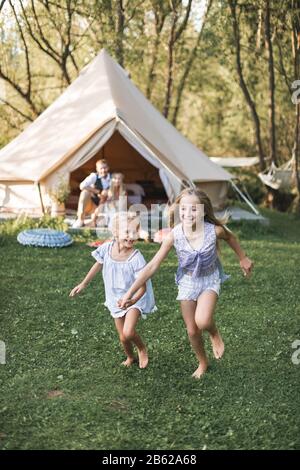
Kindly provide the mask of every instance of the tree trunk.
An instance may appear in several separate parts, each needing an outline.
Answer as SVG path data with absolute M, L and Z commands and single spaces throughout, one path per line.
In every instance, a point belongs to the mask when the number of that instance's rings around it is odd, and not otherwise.
M 163 110 L 163 115 L 168 118 L 170 107 L 172 93 L 173 83 L 173 73 L 175 45 L 180 38 L 182 34 L 185 30 L 187 26 L 188 20 L 191 12 L 192 0 L 188 0 L 184 17 L 177 29 L 177 24 L 179 19 L 179 15 L 177 10 L 178 4 L 172 0 L 170 3 L 173 14 L 173 18 L 170 33 L 168 44 L 169 57 L 168 60 L 168 73 L 167 88 L 164 107 Z
M 146 95 L 147 99 L 151 100 L 152 90 L 153 90 L 153 86 L 155 75 L 155 69 L 158 57 L 158 49 L 160 42 L 160 37 L 157 35 L 155 39 L 153 52 L 152 59 L 148 75 L 146 91 Z
M 294 64 L 294 78 L 295 80 L 299 79 L 300 75 L 300 8 L 300 0 L 291 0 L 292 11 L 292 44 Z M 299 135 L 300 129 L 300 102 L 298 101 L 296 105 L 296 118 L 294 139 L 293 152 L 294 159 L 295 181 L 296 185 L 297 195 L 294 208 L 299 212 L 300 210 L 300 186 L 299 171 L 300 149 Z
M 295 130 L 294 145 L 293 149 L 294 165 L 295 178 L 296 186 L 299 194 L 300 196 L 300 188 L 299 167 L 299 158 L 300 144 L 299 139 L 300 139 L 299 135 L 300 131 L 300 104 L 299 102 L 296 106 L 296 123 Z
M 192 49 L 190 53 L 189 57 L 186 63 L 184 72 L 181 77 L 177 90 L 177 94 L 174 112 L 172 120 L 173 125 L 176 126 L 177 122 L 177 119 L 181 103 L 183 93 L 188 76 L 193 64 L 202 36 L 205 25 L 206 19 L 212 4 L 212 0 L 208 0 L 206 7 L 206 10 L 202 18 L 202 25 L 197 38 L 196 43 Z
M 165 118 L 168 118 L 170 107 L 171 97 L 173 82 L 173 75 L 174 53 L 174 49 L 176 38 L 175 40 L 176 34 L 176 26 L 178 18 L 178 14 L 174 10 L 172 24 L 168 44 L 168 71 L 167 88 L 164 107 L 163 108 L 163 114 Z
M 123 67 L 124 65 L 124 47 L 123 43 L 124 35 L 124 15 L 123 0 L 118 0 L 117 3 L 117 21 L 116 30 L 117 28 L 116 35 L 116 57 L 119 64 Z
M 259 53 L 261 50 L 262 29 L 263 21 L 263 14 L 261 6 L 258 11 L 258 24 L 256 36 L 256 49 Z
M 271 37 L 270 12 L 270 1 L 266 0 L 265 25 L 265 39 L 266 47 L 268 54 L 269 83 L 269 133 L 270 145 L 269 150 L 271 162 L 275 164 L 277 163 L 276 150 L 276 136 L 275 113 L 275 79 L 274 70 L 273 49 Z
M 162 13 L 161 17 L 160 19 L 159 13 L 155 12 L 155 27 L 156 35 L 155 39 L 154 44 L 152 59 L 148 75 L 146 91 L 146 95 L 147 99 L 151 99 L 152 92 L 154 84 L 155 76 L 155 71 L 156 65 L 158 58 L 158 51 L 160 43 L 160 37 L 165 21 L 166 15 Z
M 229 0 L 229 4 L 231 12 L 233 31 L 235 45 L 236 51 L 236 66 L 239 79 L 239 84 L 241 88 L 244 95 L 246 101 L 250 109 L 254 125 L 255 135 L 258 151 L 260 163 L 260 169 L 261 171 L 265 169 L 265 158 L 261 138 L 260 124 L 260 120 L 256 110 L 256 105 L 252 99 L 244 78 L 243 73 L 241 62 L 240 39 L 240 34 L 238 21 L 236 11 L 237 4 L 236 0 Z

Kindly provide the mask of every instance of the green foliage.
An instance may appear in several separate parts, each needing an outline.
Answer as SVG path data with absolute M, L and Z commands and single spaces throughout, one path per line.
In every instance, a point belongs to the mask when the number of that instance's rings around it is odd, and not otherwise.
M 40 218 L 31 218 L 24 215 L 22 215 L 14 219 L 10 219 L 0 223 L 0 235 L 15 235 L 22 231 L 27 229 L 40 228 L 48 228 L 65 231 L 68 229 L 68 225 L 64 221 L 64 217 L 52 217 L 49 215 L 45 215 Z
M 70 233 L 70 234 L 75 241 L 79 242 L 86 243 L 101 239 L 102 238 L 97 235 L 97 231 L 93 229 L 85 228 L 84 230 L 80 231 L 76 230 L 73 234 L 71 230 Z
M 23 95 L 6 82 L 6 99 L 12 106 L 0 106 L 0 125 L 5 137 L 0 138 L 0 145 L 5 143 L 19 132 L 28 121 L 26 117 L 33 119 L 59 95 L 67 85 L 77 77 L 80 70 L 104 47 L 129 71 L 132 79 L 161 111 L 165 100 L 169 58 L 168 46 L 173 15 L 169 2 L 131 0 L 119 11 L 119 2 L 106 0 L 98 1 L 81 1 L 80 6 L 63 0 L 60 4 L 37 2 L 35 18 L 30 1 L 24 4 L 24 10 L 17 10 L 18 26 L 11 7 L 7 6 L 6 13 L 0 22 L 0 33 L 3 39 L 1 46 L 3 73 L 22 87 Z M 231 19 L 227 2 L 213 2 L 193 63 L 185 84 L 177 126 L 198 146 L 211 155 L 231 155 L 252 156 L 257 154 L 252 120 L 237 81 Z M 261 117 L 263 145 L 267 154 L 269 140 L 267 123 L 268 115 L 268 69 L 263 32 L 259 30 L 259 19 L 262 3 L 258 0 L 250 3 L 243 0 L 239 2 L 242 64 L 245 79 Z M 288 77 L 292 77 L 292 68 L 289 20 L 285 5 L 275 4 L 272 11 L 272 27 L 274 31 L 274 55 L 276 79 L 276 114 L 278 158 L 281 162 L 290 158 L 294 132 L 294 109 L 283 72 L 285 69 Z M 200 0 L 193 0 L 192 12 L 180 38 L 175 45 L 170 113 L 172 119 L 180 81 L 198 36 Z M 177 5 L 178 25 L 183 22 L 187 2 L 179 1 Z M 25 42 L 28 54 L 30 77 L 24 72 L 28 69 L 26 62 Z M 123 30 L 118 22 L 122 14 L 125 26 Z M 37 44 L 49 44 L 45 51 Z M 31 29 L 27 26 L 26 17 Z
M 59 203 L 65 203 L 70 193 L 70 188 L 69 183 L 62 178 L 61 178 L 57 184 L 57 185 L 52 188 L 48 191 L 50 198 Z
M 299 420 L 300 416 L 299 367 L 291 362 L 293 340 L 300 338 L 298 289 L 300 245 L 300 219 L 290 215 L 264 211 L 271 221 L 270 228 L 247 223 L 232 225 L 241 238 L 243 247 L 255 263 L 254 276 L 249 280 L 243 279 L 234 253 L 226 245 L 222 251 L 225 270 L 232 278 L 223 286 L 217 309 L 216 319 L 225 341 L 225 356 L 220 362 L 213 359 L 208 336 L 205 340 L 211 365 L 206 375 L 199 382 L 190 377 L 198 364 L 189 345 L 176 296 L 174 280 L 176 261 L 173 251 L 162 265 L 153 282 L 159 311 L 138 324 L 138 330 L 147 343 L 150 357 L 149 368 L 140 371 L 136 365 L 129 369 L 122 368 L 123 355 L 112 320 L 103 305 L 104 291 L 100 274 L 81 295 L 74 299 L 67 297 L 71 288 L 80 281 L 92 264 L 91 249 L 78 242 L 66 249 L 34 249 L 19 245 L 14 237 L 6 236 L 5 251 L 1 255 L 1 338 L 7 345 L 7 364 L 0 366 L 1 379 L 0 388 L 0 448 L 5 449 L 208 449 L 300 449 Z M 153 244 L 138 244 L 148 261 L 159 248 Z

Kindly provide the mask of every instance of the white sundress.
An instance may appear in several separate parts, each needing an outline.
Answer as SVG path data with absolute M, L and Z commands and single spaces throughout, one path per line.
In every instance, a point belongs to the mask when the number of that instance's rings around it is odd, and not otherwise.
M 136 249 L 126 261 L 120 261 L 114 260 L 111 256 L 111 251 L 114 241 L 106 242 L 91 253 L 97 262 L 103 265 L 102 272 L 105 290 L 105 301 L 104 305 L 108 308 L 113 318 L 119 318 L 124 316 L 130 308 L 135 308 L 139 309 L 143 318 L 146 318 L 148 314 L 157 310 L 155 303 L 154 295 L 151 280 L 148 280 L 146 284 L 146 291 L 140 300 L 126 310 L 120 309 L 116 303 L 120 300 L 132 285 L 141 270 L 146 265 L 146 261 L 140 251 Z

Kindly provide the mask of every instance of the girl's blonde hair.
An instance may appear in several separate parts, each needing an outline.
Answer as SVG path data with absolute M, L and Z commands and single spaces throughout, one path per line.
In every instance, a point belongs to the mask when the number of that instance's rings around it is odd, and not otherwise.
M 122 173 L 118 173 L 116 172 L 112 174 L 110 187 L 108 191 L 108 197 L 113 199 L 117 199 L 121 196 L 125 196 L 126 195 L 126 191 L 124 181 L 124 176 Z M 116 176 L 119 176 L 121 179 L 121 184 L 117 186 L 113 181 Z
M 179 221 L 179 206 L 181 199 L 185 196 L 195 196 L 199 199 L 199 203 L 204 205 L 204 220 L 218 226 L 222 226 L 225 230 L 229 230 L 225 226 L 228 220 L 228 217 L 225 213 L 225 216 L 221 218 L 217 218 L 214 213 L 213 207 L 210 199 L 206 193 L 199 189 L 195 189 L 189 188 L 183 190 L 178 196 L 173 204 L 170 208 L 169 215 L 170 226 L 174 227 L 176 221 Z
M 140 226 L 140 221 L 139 217 L 136 212 L 130 211 L 126 211 L 122 212 L 119 212 L 115 213 L 112 219 L 111 225 L 110 228 L 114 238 L 119 238 L 120 228 L 123 223 L 127 228 L 131 223 L 135 222 L 137 235 L 139 236 Z

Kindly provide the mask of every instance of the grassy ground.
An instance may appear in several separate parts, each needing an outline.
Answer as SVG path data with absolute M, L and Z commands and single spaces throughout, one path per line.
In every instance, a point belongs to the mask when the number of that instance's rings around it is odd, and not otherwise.
M 291 216 L 267 213 L 272 222 L 268 228 L 245 223 L 233 226 L 247 252 L 255 260 L 255 274 L 249 282 L 242 277 L 234 255 L 226 246 L 222 251 L 225 270 L 233 276 L 224 286 L 217 310 L 217 320 L 226 344 L 226 354 L 220 362 L 213 360 L 210 348 L 211 369 L 199 382 L 191 378 L 196 362 L 189 345 L 177 302 L 174 281 L 176 262 L 174 252 L 153 280 L 159 311 L 146 321 L 140 322 L 139 330 L 147 342 L 150 354 L 150 366 L 142 372 L 135 366 L 128 370 L 120 366 L 123 356 L 111 318 L 103 306 L 103 287 L 100 278 L 96 279 L 80 297 L 70 300 L 67 294 L 87 271 L 93 262 L 90 248 L 79 242 L 68 248 L 60 250 L 26 248 L 19 245 L 12 234 L 1 237 L 1 291 L 0 340 L 5 341 L 7 349 L 7 364 L 0 366 L 0 448 L 8 449 L 300 449 L 300 443 L 300 366 L 292 363 L 292 342 L 300 338 L 299 297 L 300 221 Z M 156 252 L 157 244 L 139 244 L 147 260 Z

